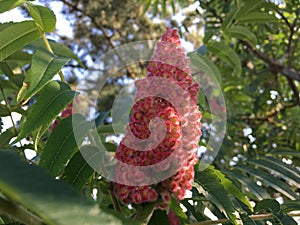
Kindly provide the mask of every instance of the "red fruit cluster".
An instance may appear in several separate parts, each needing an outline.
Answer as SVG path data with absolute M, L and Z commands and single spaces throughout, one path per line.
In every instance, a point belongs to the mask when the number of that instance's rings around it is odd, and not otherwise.
M 118 183 L 114 183 L 114 194 L 125 204 L 133 203 L 138 204 L 149 202 L 154 202 L 160 197 L 164 202 L 156 207 L 165 209 L 170 201 L 172 195 L 179 200 L 183 199 L 187 190 L 191 189 L 194 176 L 194 166 L 198 159 L 196 153 L 201 132 L 201 115 L 197 106 L 197 101 L 199 84 L 193 81 L 191 75 L 191 70 L 189 66 L 189 61 L 180 45 L 180 41 L 177 30 L 168 28 L 161 41 L 157 43 L 155 53 L 148 65 L 147 70 L 148 76 L 144 79 L 136 81 L 135 85 L 137 89 L 135 102 L 127 129 L 127 133 L 118 147 L 115 158 L 121 162 L 133 166 L 145 167 L 146 166 L 152 166 L 153 180 L 147 176 L 149 185 L 144 185 L 145 174 L 138 170 L 125 170 L 118 166 L 115 171 Z M 158 182 L 155 174 L 164 173 L 171 173 L 169 177 Z M 128 185 L 129 181 L 134 178 L 137 181 L 141 181 L 140 185 Z M 159 126 L 161 122 L 165 126 Z M 171 156 L 173 160 L 168 160 Z
M 74 114 L 73 107 L 73 103 L 71 103 L 73 102 L 69 103 L 65 109 L 63 109 L 62 113 L 61 111 L 61 116 L 59 117 L 64 118 L 65 118 L 73 114 Z M 58 124 L 60 120 L 60 119 L 57 118 L 53 123 L 50 129 L 52 132 Z

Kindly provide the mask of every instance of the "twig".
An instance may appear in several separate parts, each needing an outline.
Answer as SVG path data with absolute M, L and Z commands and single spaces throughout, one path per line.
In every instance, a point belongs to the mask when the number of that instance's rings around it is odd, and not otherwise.
M 24 224 L 29 225 L 45 225 L 45 223 L 38 217 L 20 206 L 16 205 L 9 201 L 5 199 L 0 197 L 0 212 L 2 212 L 10 216 Z
M 218 220 L 212 220 L 200 222 L 189 224 L 192 225 L 211 225 L 221 223 L 226 223 L 230 222 L 230 219 L 222 219 Z M 248 216 L 253 220 L 258 220 L 269 219 L 273 218 L 273 215 L 269 213 L 268 214 L 264 214 L 254 215 Z M 300 213 L 288 213 L 289 216 L 293 217 L 300 216 Z
M 83 15 L 88 17 L 94 25 L 96 28 L 100 29 L 103 35 L 107 41 L 109 45 L 112 49 L 116 48 L 115 44 L 113 43 L 112 38 L 113 35 L 110 36 L 107 32 L 103 25 L 96 21 L 94 17 L 85 12 L 84 10 L 79 8 L 78 6 L 71 3 L 66 0 L 59 0 L 62 2 L 78 12 L 79 12 Z M 127 65 L 125 65 L 125 68 L 130 77 L 134 77 L 133 73 Z M 116 55 L 120 61 L 121 62 L 124 64 L 124 62 L 117 52 L 116 51 Z M 139 63 L 142 69 L 143 68 L 140 62 Z

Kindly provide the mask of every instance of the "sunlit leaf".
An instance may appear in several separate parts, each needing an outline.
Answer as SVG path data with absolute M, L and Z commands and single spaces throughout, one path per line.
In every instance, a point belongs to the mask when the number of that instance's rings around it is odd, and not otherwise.
M 30 3 L 27 3 L 27 5 L 29 9 L 31 15 L 38 27 L 44 32 L 51 32 L 55 28 L 56 22 L 56 18 L 54 12 L 48 8 L 43 6 L 38 5 L 34 5 Z
M 26 76 L 17 98 L 18 103 L 24 99 L 28 99 L 41 90 L 61 69 L 69 60 L 69 59 L 61 57 L 56 57 L 49 52 L 42 50 L 38 50 L 33 54 L 32 60 L 31 67 Z
M 45 168 L 49 171 L 52 176 L 57 176 L 61 173 L 67 162 L 73 155 L 80 145 L 89 129 L 91 129 L 92 125 L 91 123 L 86 121 L 84 117 L 80 114 L 75 114 L 70 116 L 59 122 L 59 123 L 51 134 L 48 140 L 42 153 L 39 165 Z
M 33 21 L 24 21 L 22 22 L 16 23 L 0 24 L 0 60 L 1 61 L 31 42 L 39 38 L 40 34 L 38 30 L 38 29 Z M 1 28 L 4 25 L 4 29 Z

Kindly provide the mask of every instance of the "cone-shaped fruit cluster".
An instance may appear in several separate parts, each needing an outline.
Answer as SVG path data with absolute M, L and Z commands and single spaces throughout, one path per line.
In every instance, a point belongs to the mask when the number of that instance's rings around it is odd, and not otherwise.
M 191 75 L 191 70 L 189 66 L 189 61 L 180 45 L 180 41 L 177 30 L 168 28 L 161 40 L 157 44 L 155 52 L 147 68 L 147 77 L 143 79 L 136 81 L 135 85 L 137 89 L 135 102 L 127 129 L 128 132 L 118 147 L 115 158 L 125 164 L 142 168 L 148 166 L 152 166 L 153 180 L 146 175 L 148 184 L 143 185 L 145 176 L 140 170 L 126 170 L 116 167 L 116 180 L 121 181 L 114 184 L 114 194 L 125 204 L 133 203 L 138 204 L 155 201 L 161 197 L 163 203 L 156 206 L 162 208 L 166 208 L 172 194 L 178 200 L 183 199 L 187 190 L 192 189 L 192 181 L 194 177 L 194 166 L 198 159 L 196 153 L 201 132 L 201 115 L 197 106 L 197 101 L 199 84 L 193 81 Z M 157 179 L 156 174 L 166 174 L 170 171 L 170 176 L 163 180 Z M 132 178 L 141 180 L 141 184 L 137 185 L 127 185 Z M 155 118 L 163 121 L 164 129 L 157 125 L 159 121 L 155 122 Z M 151 140 L 137 144 L 137 140 Z M 155 129 L 154 135 L 152 134 Z

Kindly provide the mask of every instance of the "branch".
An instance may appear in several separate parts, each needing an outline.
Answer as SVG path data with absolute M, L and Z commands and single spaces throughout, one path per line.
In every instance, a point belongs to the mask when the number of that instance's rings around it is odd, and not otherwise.
M 61 0 L 61 2 L 62 2 L 70 7 L 74 10 L 81 13 L 83 15 L 88 17 L 94 25 L 94 26 L 102 31 L 103 35 L 108 42 L 110 46 L 110 47 L 114 49 L 116 47 L 112 40 L 112 36 L 109 35 L 106 30 L 101 23 L 97 22 L 94 17 L 90 15 L 82 9 L 81 10 L 78 6 L 71 3 L 66 0 Z M 133 73 L 131 72 L 129 67 L 126 65 L 125 64 L 125 68 L 130 77 L 135 77 Z M 117 52 L 116 53 L 116 54 L 120 61 L 123 63 L 123 61 L 121 57 L 119 56 Z
M 272 72 L 275 73 L 279 72 L 288 78 L 291 78 L 289 79 L 300 81 L 300 73 L 293 68 L 286 67 L 277 61 L 269 57 L 262 52 L 255 49 L 248 43 L 244 41 L 240 41 L 245 45 L 246 45 L 247 49 L 260 59 L 267 63 L 270 67 Z
M 250 118 L 246 116 L 242 116 L 241 118 L 243 121 L 244 119 L 246 123 L 251 120 L 252 121 L 259 121 L 263 123 L 263 122 L 267 122 L 270 121 L 281 112 L 289 108 L 291 108 L 296 106 L 300 103 L 296 103 L 292 104 L 279 107 L 281 108 L 276 108 L 270 111 L 265 115 L 267 116 L 261 117 Z
M 0 212 L 2 212 L 12 217 L 18 221 L 27 225 L 45 225 L 45 223 L 39 218 L 38 217 L 27 210 L 5 199 L 0 197 Z
M 210 225 L 222 223 L 226 223 L 230 222 L 230 219 L 222 219 L 218 220 L 212 220 L 200 222 L 189 224 L 192 225 Z M 264 214 L 254 215 L 248 216 L 253 220 L 257 220 L 270 219 L 274 217 L 272 214 L 268 213 L 269 214 Z M 300 216 L 300 213 L 288 213 L 289 216 L 293 217 Z

